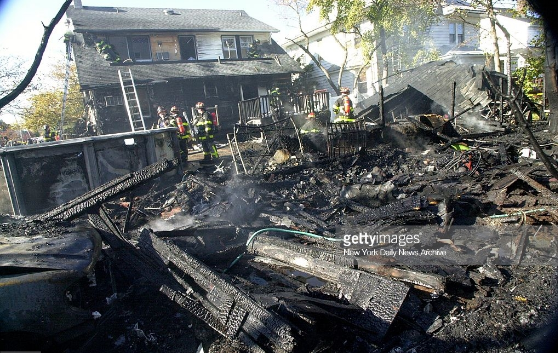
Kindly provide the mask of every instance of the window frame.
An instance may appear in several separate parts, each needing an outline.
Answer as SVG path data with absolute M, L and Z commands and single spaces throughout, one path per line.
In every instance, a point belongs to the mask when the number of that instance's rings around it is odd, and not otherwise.
M 449 22 L 448 24 L 449 36 L 449 43 L 451 44 L 455 44 L 459 45 L 465 41 L 465 24 L 461 22 Z
M 192 42 L 192 48 L 194 53 L 193 60 L 198 60 L 197 44 L 195 35 L 179 35 L 178 37 L 178 41 L 180 50 L 180 54 L 181 60 L 190 60 L 190 58 L 183 57 L 183 51 L 182 42 L 183 39 L 190 39 Z
M 113 96 L 105 96 L 105 105 L 106 107 L 115 106 L 119 106 L 124 105 L 123 98 L 123 96 L 117 95 Z
M 238 52 L 236 40 L 236 36 L 232 35 L 222 35 L 221 38 L 222 50 L 224 59 L 238 59 Z M 226 45 L 232 38 L 232 44 L 234 45 L 234 49 L 232 46 Z M 234 57 L 231 57 L 231 53 L 234 53 Z
M 149 62 L 153 61 L 153 54 L 151 48 L 151 40 L 149 35 L 132 35 L 134 36 L 129 36 L 128 39 L 129 55 L 134 62 Z M 134 39 L 137 38 L 147 39 L 147 43 L 141 43 L 147 45 L 147 49 L 149 53 L 149 58 L 136 58 L 135 53 L 138 52 L 134 50 Z M 141 54 L 141 50 L 139 53 Z
M 248 58 L 248 52 L 251 44 L 254 43 L 254 37 L 251 35 L 238 35 L 238 40 L 240 48 L 240 53 L 239 58 Z M 249 39 L 249 42 L 243 41 L 243 39 Z

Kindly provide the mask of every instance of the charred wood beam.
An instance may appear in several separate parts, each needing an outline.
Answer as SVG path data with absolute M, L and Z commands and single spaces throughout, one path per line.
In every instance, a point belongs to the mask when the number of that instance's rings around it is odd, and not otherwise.
M 202 179 L 194 175 L 189 175 L 187 179 L 186 180 L 200 185 L 213 190 L 222 188 L 222 186 L 221 185 L 206 179 Z
M 126 213 L 123 227 L 122 232 L 125 233 L 128 231 L 128 228 L 132 213 L 132 211 L 134 204 L 134 199 L 133 194 L 131 191 L 129 194 L 129 202 Z
M 151 245 L 162 261 L 173 266 L 182 273 L 184 277 L 192 281 L 204 291 L 204 299 L 219 309 L 221 314 L 219 318 L 227 329 L 225 336 L 232 339 L 237 338 L 250 347 L 254 347 L 254 342 L 261 347 L 273 350 L 275 352 L 290 352 L 294 349 L 295 343 L 291 327 L 279 317 L 265 309 L 262 305 L 232 284 L 223 276 L 218 274 L 201 262 L 183 251 L 171 241 L 159 239 L 156 235 L 149 232 L 146 236 Z
M 222 336 L 227 337 L 229 328 L 219 320 L 203 305 L 199 301 L 195 300 L 188 296 L 165 285 L 161 285 L 160 292 L 176 303 L 180 306 L 201 319 Z M 231 340 L 233 347 L 242 349 L 250 352 L 261 353 L 266 352 L 260 348 L 251 338 L 243 334 L 240 340 Z
M 353 329 L 362 330 L 358 318 L 361 314 L 362 309 L 355 305 L 338 303 L 333 300 L 321 299 L 308 296 L 293 292 L 274 292 L 273 295 L 278 302 L 277 311 L 282 315 L 301 322 L 300 327 L 305 327 L 310 332 L 314 331 L 317 337 L 311 341 L 314 342 L 320 340 L 320 332 L 315 332 L 317 328 L 323 327 L 324 325 L 335 330 L 336 326 L 347 324 L 352 325 Z M 268 295 L 264 293 L 262 296 Z
M 362 314 L 357 319 L 359 325 L 373 334 L 375 339 L 381 339 L 386 333 L 405 298 L 409 288 L 405 284 L 362 271 L 354 269 L 353 259 L 349 259 L 331 252 L 266 236 L 259 236 L 249 245 L 248 252 L 255 255 L 264 256 L 280 261 L 296 269 L 306 272 L 323 279 L 337 284 L 340 289 L 339 295 L 350 303 L 356 305 L 362 309 Z
M 501 91 L 493 81 L 489 73 L 484 69 L 483 74 L 490 87 L 494 92 L 498 92 L 502 97 L 502 102 L 504 99 L 508 100 L 509 105 L 517 122 L 518 122 L 520 126 L 529 139 L 533 148 L 549 172 L 553 177 L 558 179 L 558 175 L 557 162 L 550 159 L 542 149 L 530 128 L 527 122 L 519 105 L 516 97 L 505 97 Z
M 412 196 L 410 197 L 392 202 L 386 205 L 375 208 L 359 208 L 364 212 L 356 216 L 355 219 L 358 222 L 370 222 L 383 219 L 393 219 L 398 215 L 413 211 L 417 211 L 424 207 L 426 200 L 424 197 L 418 196 Z M 353 204 L 351 208 L 355 207 Z
M 397 268 L 392 266 L 388 266 L 370 261 L 363 257 L 342 254 L 332 251 L 323 249 L 313 246 L 305 246 L 301 244 L 294 244 L 290 242 L 286 242 L 270 237 L 261 236 L 263 240 L 280 246 L 284 246 L 291 250 L 305 254 L 309 254 L 309 256 L 332 262 L 336 265 L 350 268 L 359 269 L 383 276 L 388 277 L 407 283 L 426 288 L 436 293 L 440 294 L 445 291 L 445 279 L 443 276 L 414 271 L 410 269 Z
M 318 232 L 325 236 L 330 237 L 335 237 L 335 234 L 327 230 L 328 224 L 314 217 L 307 213 L 302 211 L 298 211 L 297 213 L 302 212 L 309 217 L 303 219 L 294 215 L 286 213 L 278 213 L 276 212 L 272 215 L 263 213 L 260 215 L 268 217 L 273 223 L 274 219 L 276 223 L 284 224 L 284 220 L 289 220 L 287 221 L 297 226 L 302 227 L 310 231 Z
M 88 192 L 45 213 L 36 216 L 33 218 L 42 221 L 53 220 L 70 220 L 83 214 L 89 209 L 97 207 L 110 198 L 115 196 L 132 188 L 142 184 L 171 170 L 179 166 L 179 162 L 178 158 L 173 160 L 165 160 L 150 165 L 139 171 L 133 172 L 110 181 Z
M 419 128 L 425 131 L 435 135 L 449 142 L 450 142 L 454 139 L 438 131 L 437 130 L 437 129 L 427 125 L 410 116 L 407 116 L 406 119 Z
M 558 204 L 558 195 L 547 188 L 543 185 L 539 183 L 518 169 L 514 168 L 510 172 L 526 183 L 533 188 L 554 205 Z
M 101 206 L 98 213 L 89 213 L 89 221 L 99 232 L 103 240 L 110 245 L 113 250 L 109 255 L 127 275 L 143 279 L 143 283 L 158 288 L 160 292 L 194 315 L 223 336 L 227 337 L 228 328 L 215 314 L 215 310 L 210 310 L 207 302 L 203 303 L 203 297 L 184 281 L 170 273 L 164 263 L 141 251 L 134 246 L 121 235 L 118 228 L 112 223 Z M 233 338 L 230 343 L 236 347 L 243 348 L 243 342 L 253 342 L 246 337 L 242 341 Z M 256 352 L 264 352 L 254 342 L 251 351 Z

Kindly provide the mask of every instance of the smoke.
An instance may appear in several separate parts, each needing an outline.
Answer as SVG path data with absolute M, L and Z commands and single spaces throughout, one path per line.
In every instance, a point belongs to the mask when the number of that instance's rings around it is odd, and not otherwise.
M 496 131 L 496 127 L 486 120 L 472 115 L 467 115 L 462 117 L 458 117 L 456 123 L 459 125 L 463 125 L 468 128 L 471 128 L 477 131 L 487 132 L 491 132 Z
M 166 219 L 157 219 L 149 222 L 148 227 L 155 231 L 155 232 L 160 231 L 170 231 L 175 230 L 178 228 L 184 228 L 190 226 L 194 224 L 194 217 L 187 215 L 174 215 L 169 218 L 165 220 Z

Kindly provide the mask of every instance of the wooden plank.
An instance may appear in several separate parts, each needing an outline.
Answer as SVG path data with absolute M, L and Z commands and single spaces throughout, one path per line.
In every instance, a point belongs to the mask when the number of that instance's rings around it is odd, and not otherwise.
M 248 251 L 253 254 L 272 258 L 282 262 L 293 268 L 306 272 L 323 279 L 337 284 L 339 288 L 339 296 L 362 309 L 362 314 L 357 319 L 360 326 L 372 333 L 375 339 L 380 340 L 386 333 L 405 298 L 409 288 L 405 284 L 346 266 L 337 265 L 334 260 L 336 255 L 330 252 L 317 250 L 313 252 L 311 247 L 301 245 L 271 237 L 259 236 L 250 245 Z
M 166 263 L 171 263 L 179 269 L 184 275 L 189 277 L 206 292 L 203 298 L 222 311 L 221 321 L 227 328 L 227 337 L 249 337 L 249 340 L 242 341 L 250 347 L 255 342 L 266 342 L 262 349 L 270 349 L 276 352 L 291 352 L 295 346 L 295 340 L 290 325 L 285 322 L 278 316 L 265 309 L 261 304 L 235 286 L 223 275 L 217 273 L 200 261 L 185 252 L 169 240 L 164 240 L 159 238 L 151 232 L 147 232 L 143 235 L 148 237 L 147 241 L 151 243 L 153 248 Z

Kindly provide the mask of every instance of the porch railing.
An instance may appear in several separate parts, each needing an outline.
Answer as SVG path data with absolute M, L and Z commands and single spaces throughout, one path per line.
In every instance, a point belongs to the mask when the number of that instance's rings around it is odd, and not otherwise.
M 329 92 L 324 90 L 317 91 L 312 94 L 303 94 L 279 96 L 271 95 L 267 95 L 238 102 L 239 116 L 239 122 L 241 125 L 254 124 L 261 124 L 261 120 L 266 118 L 273 122 L 284 119 L 293 114 L 306 114 L 313 111 L 318 112 L 329 109 Z

